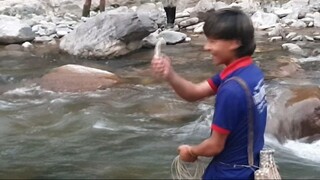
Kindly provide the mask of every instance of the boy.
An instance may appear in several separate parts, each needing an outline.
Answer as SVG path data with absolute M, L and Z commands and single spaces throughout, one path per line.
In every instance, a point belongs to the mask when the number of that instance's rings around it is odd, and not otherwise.
M 188 101 L 195 101 L 216 94 L 215 110 L 211 128 L 212 132 L 210 137 L 198 145 L 193 146 L 185 145 L 181 145 L 178 149 L 181 160 L 188 162 L 194 162 L 198 156 L 214 157 L 206 169 L 202 179 L 253 179 L 255 167 L 248 165 L 248 116 L 249 116 L 246 92 L 238 82 L 234 80 L 226 81 L 233 77 L 241 78 L 247 85 L 253 98 L 254 121 L 253 126 L 254 132 L 253 145 L 254 165 L 259 166 L 259 153 L 264 145 L 264 136 L 266 121 L 266 113 L 267 106 L 265 98 L 264 81 L 264 77 L 261 71 L 253 62 L 251 56 L 255 51 L 254 29 L 251 21 L 249 17 L 241 11 L 236 9 L 222 9 L 216 12 L 209 10 L 207 16 L 204 27 L 204 32 L 207 38 L 207 42 L 203 48 L 212 54 L 214 64 L 218 65 L 222 64 L 227 66 L 222 72 L 203 82 L 195 84 L 183 78 L 176 73 L 171 66 L 169 58 L 165 57 L 158 58 L 154 57 L 152 61 L 152 68 L 154 73 L 168 82 L 179 96 Z

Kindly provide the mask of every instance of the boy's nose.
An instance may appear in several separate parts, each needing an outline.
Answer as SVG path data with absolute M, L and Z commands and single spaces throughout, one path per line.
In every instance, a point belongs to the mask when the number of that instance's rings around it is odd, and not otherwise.
M 205 51 L 209 51 L 210 50 L 209 45 L 209 43 L 205 43 L 204 48 Z

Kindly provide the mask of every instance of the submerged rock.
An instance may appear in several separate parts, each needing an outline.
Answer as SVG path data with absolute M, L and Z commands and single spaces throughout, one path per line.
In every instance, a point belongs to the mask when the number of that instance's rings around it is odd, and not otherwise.
M 119 82 L 120 80 L 116 75 L 107 71 L 102 70 L 78 65 L 68 64 L 70 65 L 65 65 L 54 69 L 50 72 L 42 77 L 40 84 L 42 88 L 56 92 L 78 92 L 95 91 L 100 89 L 104 89 L 112 86 Z

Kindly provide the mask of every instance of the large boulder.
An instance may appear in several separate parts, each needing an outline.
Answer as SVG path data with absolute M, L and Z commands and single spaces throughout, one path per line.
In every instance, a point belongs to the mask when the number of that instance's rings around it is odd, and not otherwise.
M 22 43 L 26 41 L 32 41 L 35 37 L 35 35 L 31 28 L 28 24 L 22 22 L 17 18 L 9 16 L 4 15 L 0 15 L 0 44 L 1 44 Z
M 68 64 L 70 65 L 65 65 L 54 69 L 50 72 L 42 77 L 40 84 L 42 88 L 56 92 L 79 92 L 94 91 L 104 89 L 113 86 L 121 80 L 114 74 L 104 70 L 97 69 L 78 65 Z
M 124 55 L 132 51 L 140 48 L 142 44 L 141 40 L 156 30 L 158 27 L 155 21 L 146 14 L 142 13 L 137 13 L 124 7 L 102 13 L 94 17 L 89 19 L 67 35 L 63 37 L 60 44 L 60 48 L 70 54 L 85 57 L 110 58 Z
M 320 133 L 320 87 L 307 86 L 305 87 L 298 87 L 291 89 L 284 90 L 282 93 L 278 93 L 277 97 L 272 97 L 278 99 L 270 103 L 269 114 L 269 118 L 266 131 L 274 135 L 282 142 L 284 142 L 288 139 L 294 140 L 313 136 Z

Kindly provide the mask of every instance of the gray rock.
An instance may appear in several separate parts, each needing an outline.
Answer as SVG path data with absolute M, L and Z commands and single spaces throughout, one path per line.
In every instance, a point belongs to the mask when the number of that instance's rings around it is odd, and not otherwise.
M 182 42 L 186 39 L 187 35 L 183 33 L 172 31 L 166 30 L 161 32 L 160 31 L 159 37 L 160 37 L 164 38 L 168 45 L 169 44 L 176 44 Z
M 305 22 L 306 24 L 310 24 L 309 23 L 314 21 L 314 19 L 309 17 L 304 17 L 306 18 L 302 18 L 301 21 Z
M 320 36 L 314 36 L 315 41 L 316 40 L 320 40 Z
M 288 50 L 289 52 L 297 55 L 304 56 L 306 55 L 304 51 L 297 45 L 292 43 L 284 43 L 286 44 L 282 44 L 282 48 L 285 50 Z
M 166 18 L 165 14 L 162 13 L 154 3 L 146 3 L 144 4 L 143 4 L 137 8 L 136 12 L 139 16 L 142 15 L 142 16 L 150 18 L 151 20 L 155 22 L 160 26 L 165 24 L 166 22 Z
M 158 29 L 158 30 L 152 33 L 148 36 L 143 39 L 142 42 L 142 46 L 146 48 L 151 48 L 155 47 L 156 43 L 158 42 L 159 38 L 160 29 Z
M 196 6 L 194 8 L 191 14 L 194 16 L 198 16 L 199 13 L 203 13 L 209 10 L 214 8 L 214 4 L 215 0 L 200 0 Z
M 0 15 L 0 45 L 1 43 L 4 44 L 21 43 L 27 41 L 32 41 L 35 37 L 35 35 L 30 26 L 16 18 L 4 15 Z
M 314 22 L 310 22 L 307 26 L 308 27 L 313 27 L 314 26 Z
M 180 12 L 176 14 L 176 19 L 180 18 L 189 17 L 190 17 L 190 13 L 188 12 Z
M 203 27 L 204 27 L 204 23 L 200 24 L 197 25 L 199 26 L 196 26 L 193 32 L 196 33 L 203 33 L 204 32 Z
M 157 29 L 157 24 L 152 18 L 148 16 L 148 13 L 136 13 L 128 9 L 120 9 L 118 8 L 114 10 L 102 13 L 89 19 L 74 30 L 62 38 L 60 44 L 60 49 L 61 49 L 73 55 L 86 57 L 109 58 L 127 54 L 128 53 L 141 47 L 141 40 Z

